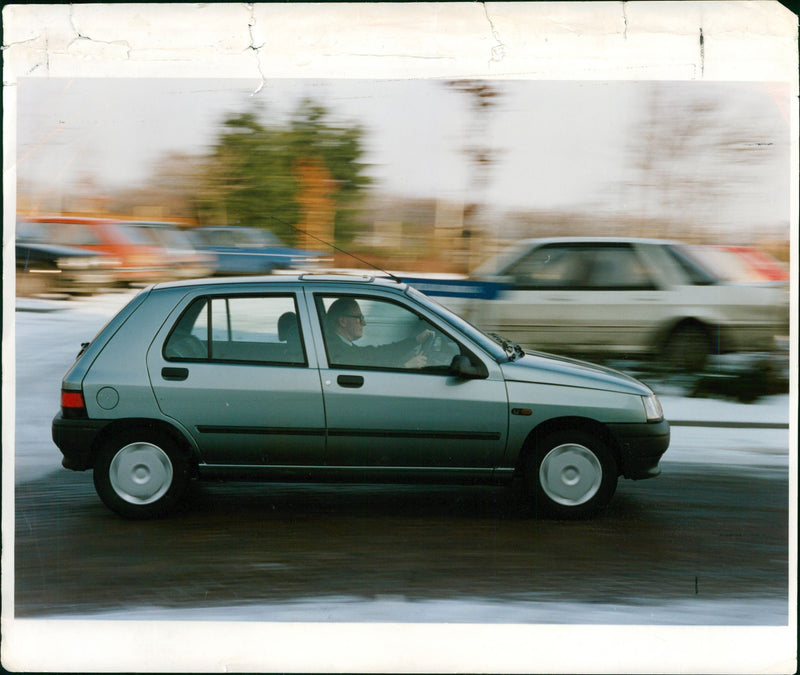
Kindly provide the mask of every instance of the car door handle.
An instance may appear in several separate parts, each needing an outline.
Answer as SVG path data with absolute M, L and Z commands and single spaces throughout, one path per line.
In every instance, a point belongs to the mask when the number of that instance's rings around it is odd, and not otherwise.
M 189 373 L 188 368 L 176 367 L 163 367 L 161 373 L 163 379 L 167 380 L 182 381 L 187 379 Z
M 362 376 L 350 375 L 339 375 L 337 378 L 337 382 L 340 386 L 348 388 L 357 388 L 361 387 L 364 383 L 364 379 Z

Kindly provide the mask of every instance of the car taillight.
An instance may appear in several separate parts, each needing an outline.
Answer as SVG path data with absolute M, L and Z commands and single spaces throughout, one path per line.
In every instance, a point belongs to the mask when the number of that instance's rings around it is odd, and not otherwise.
M 82 392 L 78 391 L 71 391 L 61 390 L 61 409 L 62 417 L 67 418 L 86 418 L 86 410 Z

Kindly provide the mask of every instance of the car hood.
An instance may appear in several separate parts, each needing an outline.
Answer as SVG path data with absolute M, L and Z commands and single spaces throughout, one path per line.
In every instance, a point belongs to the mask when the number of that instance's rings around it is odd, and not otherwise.
M 626 374 L 609 368 L 574 359 L 538 352 L 527 352 L 523 357 L 501 364 L 505 380 L 587 388 L 643 395 L 648 395 L 652 393 L 651 389 L 641 382 Z

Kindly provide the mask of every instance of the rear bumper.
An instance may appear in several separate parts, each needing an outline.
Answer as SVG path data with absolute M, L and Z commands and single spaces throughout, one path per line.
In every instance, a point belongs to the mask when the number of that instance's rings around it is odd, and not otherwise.
M 619 470 L 622 476 L 632 479 L 644 479 L 654 477 L 660 474 L 659 461 L 668 448 L 670 439 L 670 428 L 666 419 L 656 423 L 622 424 L 612 424 L 608 425 L 620 451 L 620 463 Z
M 96 438 L 109 421 L 105 420 L 70 419 L 64 419 L 59 412 L 52 421 L 52 439 L 63 455 L 62 466 L 71 470 L 82 471 L 92 468 L 93 462 L 93 451 Z

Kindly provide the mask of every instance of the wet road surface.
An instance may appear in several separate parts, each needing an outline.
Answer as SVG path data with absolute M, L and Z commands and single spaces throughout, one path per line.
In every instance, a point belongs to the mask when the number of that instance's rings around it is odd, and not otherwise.
M 622 480 L 610 507 L 595 519 L 575 522 L 543 520 L 531 513 L 518 490 L 492 487 L 285 485 L 259 483 L 197 484 L 178 513 L 158 521 L 125 521 L 107 510 L 95 495 L 90 472 L 59 471 L 16 486 L 15 615 L 20 618 L 92 612 L 153 605 L 171 608 L 208 607 L 312 598 L 401 596 L 409 600 L 477 598 L 495 600 L 649 603 L 697 597 L 705 599 L 787 598 L 788 591 L 788 481 L 785 469 L 668 463 L 659 478 L 638 482 Z

